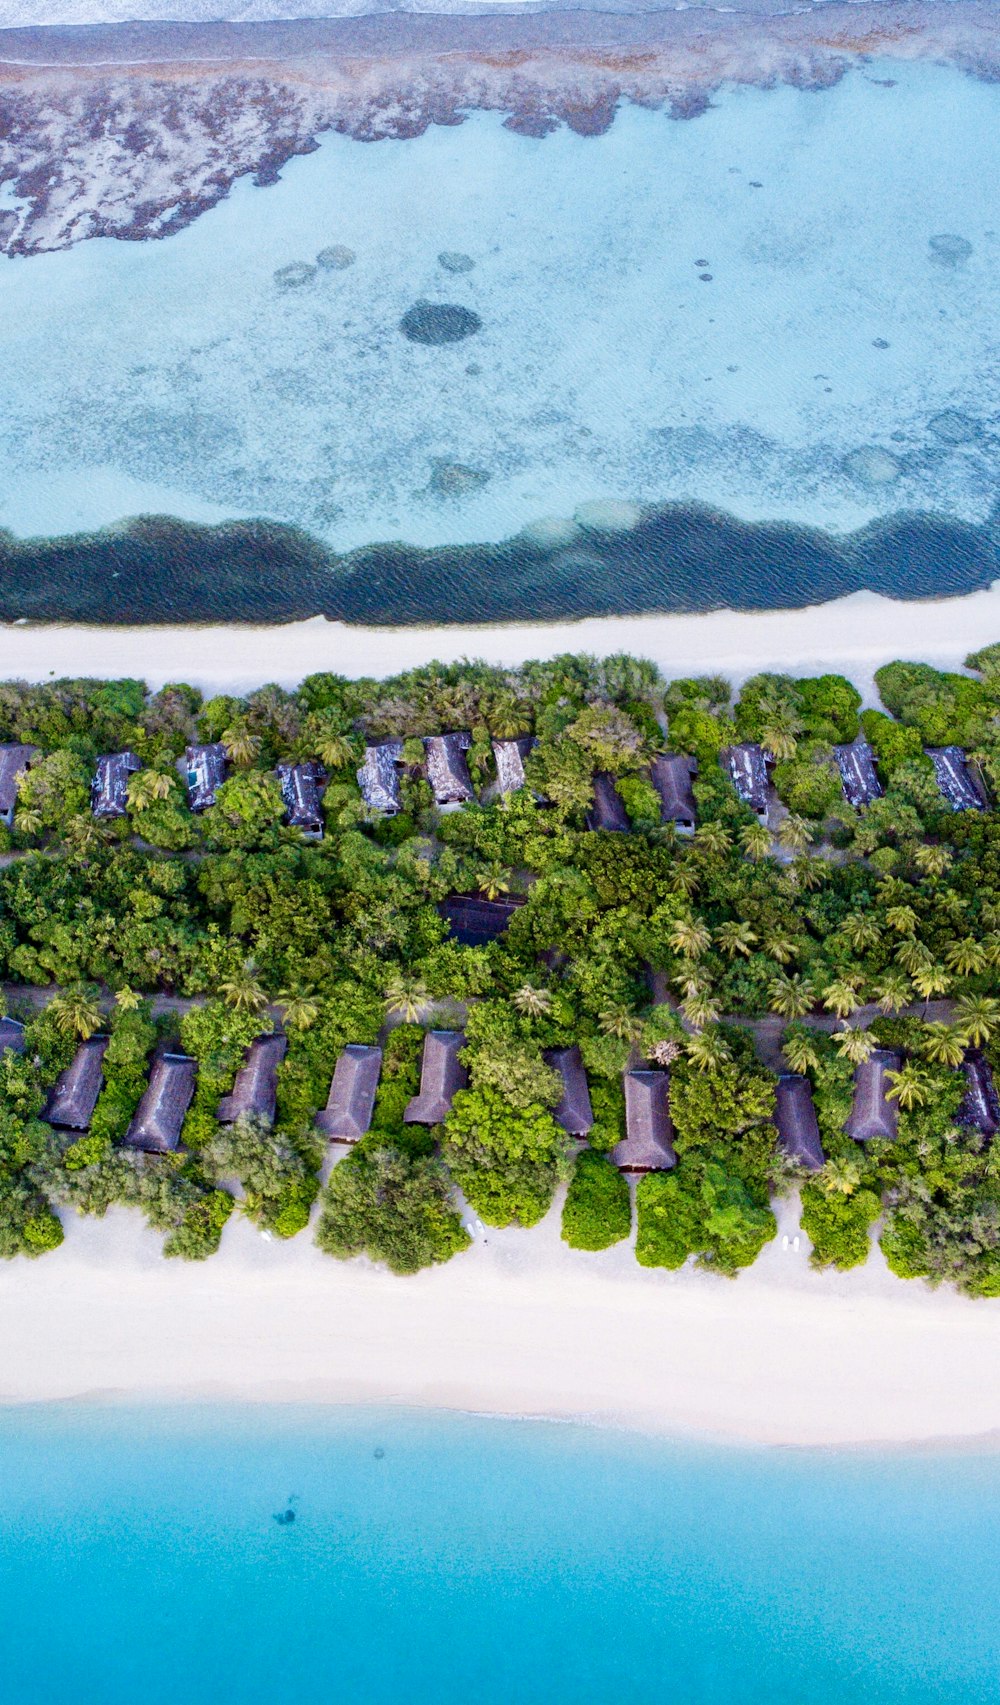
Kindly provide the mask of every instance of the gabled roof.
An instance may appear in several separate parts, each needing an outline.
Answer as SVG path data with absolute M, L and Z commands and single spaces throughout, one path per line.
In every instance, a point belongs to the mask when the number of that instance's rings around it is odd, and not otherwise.
M 178 1147 L 183 1123 L 193 1095 L 197 1068 L 196 1061 L 187 1056 L 164 1053 L 154 1058 L 148 1084 L 123 1140 L 126 1145 L 148 1152 L 170 1152 Z
M 59 1076 L 42 1111 L 41 1117 L 53 1126 L 81 1131 L 88 1130 L 103 1084 L 103 1059 L 110 1038 L 106 1036 L 93 1036 L 79 1046 L 72 1062 Z
M 12 1018 L 5 1016 L 0 1019 L 0 1054 L 8 1050 L 12 1050 L 17 1053 L 23 1053 L 25 1045 L 24 1025 Z
M 739 797 L 760 816 L 766 815 L 768 807 L 768 756 L 760 745 L 755 743 L 745 743 L 721 749 L 720 761 L 731 779 Z
M 369 809 L 385 814 L 396 814 L 401 808 L 399 769 L 404 743 L 401 739 L 393 739 L 376 744 L 366 746 L 364 762 L 356 773 L 362 796 Z
M 964 751 L 957 745 L 926 748 L 927 755 L 931 760 L 940 792 L 953 811 L 975 810 L 980 811 L 987 809 L 987 802 L 979 785 L 970 771 Z
M 424 740 L 427 774 L 437 806 L 468 802 L 475 798 L 465 754 L 472 744 L 472 736 L 467 732 L 454 732 L 443 735 L 429 737 Z
M 597 772 L 593 777 L 593 804 L 587 815 L 587 825 L 589 829 L 611 832 L 628 832 L 631 827 L 630 821 L 623 802 L 615 784 L 615 779 L 609 772 Z
M 465 1032 L 435 1031 L 426 1033 L 423 1050 L 419 1094 L 408 1103 L 403 1122 L 433 1125 L 444 1119 L 450 1109 L 454 1094 L 468 1085 L 468 1073 L 458 1057 L 465 1044 Z
M 140 759 L 132 750 L 103 755 L 97 759 L 96 769 L 91 786 L 92 813 L 99 817 L 120 817 L 125 815 L 128 802 L 128 785 L 130 775 L 138 772 L 142 767 Z
M 626 1136 L 612 1151 L 611 1158 L 621 1171 L 640 1172 L 672 1169 L 676 1164 L 676 1155 L 673 1145 L 674 1130 L 669 1109 L 669 1072 L 659 1069 L 640 1069 L 624 1073 Z
M 324 772 L 319 764 L 311 760 L 301 764 L 280 763 L 276 771 L 285 805 L 288 824 L 314 836 L 322 837 L 324 825 L 319 789 Z
M 579 1047 L 574 1045 L 567 1048 L 549 1050 L 545 1054 L 546 1063 L 560 1074 L 563 1085 L 563 1096 L 552 1114 L 556 1121 L 570 1136 L 585 1137 L 592 1128 L 594 1121 L 587 1080 Z
M 257 1038 L 246 1051 L 244 1061 L 237 1072 L 232 1091 L 219 1102 L 216 1116 L 221 1124 L 234 1123 L 241 1117 L 256 1117 L 270 1124 L 275 1120 L 278 1069 L 287 1051 L 287 1037 L 282 1033 L 276 1032 Z
M 22 743 L 0 744 L 0 814 L 7 816 L 16 810 L 19 800 L 17 784 L 18 778 L 29 766 L 40 748 Z
M 370 1128 L 382 1061 L 381 1047 L 348 1044 L 337 1060 L 326 1107 L 316 1118 L 316 1127 L 332 1141 L 355 1142 L 365 1135 Z
M 524 761 L 536 743 L 534 737 L 526 736 L 515 739 L 492 741 L 492 748 L 497 769 L 498 787 L 501 794 L 506 795 L 522 790 L 525 785 Z
M 697 772 L 697 761 L 691 757 L 665 752 L 654 759 L 650 771 L 650 778 L 660 797 L 662 821 L 693 828 L 696 822 L 696 808 L 691 779 Z
M 877 1138 L 892 1142 L 897 1134 L 898 1110 L 896 1101 L 887 1099 L 887 1073 L 899 1071 L 902 1057 L 896 1052 L 876 1050 L 869 1058 L 856 1067 L 854 1077 L 854 1096 L 852 1110 L 844 1127 L 847 1134 L 858 1142 L 866 1142 Z
M 883 790 L 877 776 L 873 751 L 868 741 L 860 736 L 850 744 L 838 745 L 833 748 L 841 778 L 843 794 L 847 802 L 854 807 L 864 807 L 883 795 Z
M 190 808 L 194 811 L 204 810 L 214 805 L 216 792 L 226 778 L 227 752 L 221 741 L 215 743 L 187 746 L 185 754 L 185 777 L 188 789 Z
M 776 1088 L 776 1103 L 774 1117 L 779 1144 L 785 1153 L 807 1170 L 818 1171 L 824 1166 L 825 1160 L 810 1081 L 804 1075 L 788 1073 L 779 1076 Z
M 438 910 L 448 923 L 450 936 L 464 945 L 483 945 L 497 938 L 505 932 L 513 915 L 524 903 L 523 897 L 505 896 L 490 900 L 480 895 L 462 895 L 454 894 L 439 904 Z
M 989 1062 L 978 1050 L 969 1050 L 962 1066 L 966 1089 L 956 1117 L 958 1123 L 977 1130 L 986 1137 L 993 1137 L 1000 1128 L 1000 1106 Z

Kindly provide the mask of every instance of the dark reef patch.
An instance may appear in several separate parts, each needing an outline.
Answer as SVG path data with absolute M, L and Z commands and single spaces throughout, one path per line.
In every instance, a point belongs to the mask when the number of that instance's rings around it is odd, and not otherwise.
M 921 512 L 894 515 L 844 539 L 799 526 L 745 523 L 702 505 L 674 504 L 647 511 L 639 525 L 626 532 L 588 536 L 586 550 L 540 545 L 520 536 L 494 544 L 422 549 L 396 542 L 372 545 L 341 556 L 296 528 L 264 521 L 205 526 L 148 516 L 103 532 L 56 539 L 19 541 L 0 531 L 0 620 L 80 621 L 115 624 L 217 622 L 279 623 L 316 616 L 374 625 L 504 622 L 650 612 L 796 608 L 866 589 L 899 599 L 961 595 L 989 586 L 1000 574 L 996 521 L 980 527 Z
M 458 304 L 431 303 L 422 300 L 415 303 L 402 317 L 399 328 L 410 341 L 428 345 L 442 345 L 461 341 L 479 331 L 482 325 L 481 319 L 473 310 Z

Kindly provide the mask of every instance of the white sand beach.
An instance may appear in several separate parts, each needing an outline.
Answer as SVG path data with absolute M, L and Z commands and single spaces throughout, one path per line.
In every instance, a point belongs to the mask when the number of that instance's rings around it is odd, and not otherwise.
M 586 1420 L 656 1432 L 790 1445 L 973 1442 L 1000 1431 L 1000 1302 L 976 1302 L 893 1279 L 876 1252 L 865 1269 L 849 1275 L 815 1274 L 808 1266 L 805 1238 L 795 1252 L 796 1206 L 784 1203 L 779 1234 L 753 1269 L 733 1282 L 694 1271 L 676 1275 L 640 1270 L 627 1246 L 596 1256 L 570 1252 L 559 1241 L 558 1211 L 532 1232 L 494 1232 L 445 1268 L 400 1280 L 361 1261 L 337 1264 L 301 1237 L 288 1245 L 264 1241 L 244 1220 L 229 1224 L 219 1254 L 201 1267 L 165 1261 L 138 1217 L 116 1208 L 104 1222 L 75 1221 L 62 1249 L 36 1263 L 16 1262 L 0 1273 L 0 1402 L 110 1399 L 371 1402 Z
M 292 689 L 308 674 L 326 669 L 350 677 L 384 677 L 428 662 L 479 659 L 506 666 L 574 651 L 602 656 L 622 652 L 654 661 L 668 678 L 707 673 L 726 675 L 735 684 L 763 668 L 802 674 L 836 670 L 849 676 L 872 704 L 878 702 L 872 674 L 882 664 L 902 657 L 958 669 L 970 651 L 1000 639 L 1000 581 L 989 589 L 960 598 L 899 602 L 868 592 L 798 610 L 598 617 L 569 622 L 437 627 L 369 628 L 316 619 L 277 626 L 232 625 L 129 627 L 18 623 L 0 625 L 0 677 L 41 682 L 60 677 L 141 678 L 154 690 L 170 681 L 186 681 L 209 693 L 245 693 L 269 681 Z

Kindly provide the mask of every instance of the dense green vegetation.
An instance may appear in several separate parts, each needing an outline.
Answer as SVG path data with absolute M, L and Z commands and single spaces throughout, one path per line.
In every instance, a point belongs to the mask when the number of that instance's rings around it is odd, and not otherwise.
M 364 1253 L 402 1273 L 448 1258 L 466 1245 L 455 1187 L 487 1225 L 536 1225 L 569 1178 L 562 1233 L 574 1248 L 604 1249 L 629 1233 L 628 1187 L 606 1157 L 624 1135 L 623 1070 L 642 1061 L 670 1066 L 677 1170 L 645 1176 L 638 1188 L 638 1260 L 655 1268 L 697 1260 L 726 1275 L 749 1263 L 774 1232 L 773 1194 L 799 1182 L 815 1261 L 848 1267 L 865 1259 L 874 1227 L 894 1272 L 1000 1293 L 1000 1186 L 990 1143 L 957 1119 L 965 1048 L 1000 1049 L 1000 823 L 994 812 L 953 814 L 939 794 L 924 744 L 960 744 L 991 791 L 1000 784 L 1000 648 L 987 647 L 964 676 L 896 663 L 877 675 L 885 711 L 865 710 L 849 681 L 762 675 L 746 683 L 735 705 L 724 680 L 662 681 L 650 664 L 569 656 L 515 670 L 435 665 L 383 682 L 314 675 L 292 693 L 268 686 L 242 700 L 172 685 L 150 696 L 138 681 L 0 685 L 0 740 L 34 743 L 41 756 L 21 781 L 13 829 L 0 828 L 0 965 L 11 1013 L 28 1020 L 25 1052 L 0 1058 L 0 1255 L 42 1254 L 62 1238 L 56 1210 L 101 1214 L 116 1202 L 139 1208 L 176 1256 L 210 1255 L 234 1209 L 278 1237 L 302 1232 L 317 1196 L 323 1151 L 312 1126 L 345 1043 L 386 1044 L 372 1131 L 333 1171 L 321 1195 L 317 1240 L 333 1255 Z M 158 1043 L 193 1054 L 200 1071 L 178 1154 L 143 1156 L 121 1146 Z M 775 1148 L 773 1076 L 758 1057 L 784 1030 L 784 1063 L 811 1080 L 828 1164 L 808 1181 Z M 844 1134 L 854 1066 L 872 1042 L 902 1051 L 897 1140 L 861 1148 Z M 438 1129 L 405 1126 L 402 1115 L 418 1084 L 423 1027 L 465 1028 L 469 1084 Z M 273 1127 L 249 1118 L 221 1128 L 215 1114 L 250 1040 L 280 1019 L 289 1037 Z M 104 1090 L 88 1135 L 55 1134 L 38 1115 L 81 1036 L 109 1032 Z M 481 803 L 438 812 L 423 770 L 422 735 L 469 729 L 469 767 Z M 758 739 L 774 756 L 779 806 L 768 829 L 740 801 L 718 764 L 719 749 L 736 739 Z M 577 1158 L 553 1115 L 561 1086 L 544 1053 L 577 1042 L 585 1059 L 595 1120 L 587 1151 Z M 274 764 L 313 758 L 325 765 L 325 838 L 311 843 L 285 825 Z M 697 757 L 697 833 L 686 839 L 662 821 L 648 763 L 667 747 Z M 524 898 L 505 935 L 484 947 L 451 940 L 438 905 L 454 892 Z M 367 812 L 355 778 L 367 739 L 403 737 L 402 811 L 383 819 Z M 213 810 L 192 815 L 176 761 L 195 739 L 223 739 L 234 762 Z M 128 748 L 141 758 L 123 820 L 95 821 L 88 791 L 97 754 Z M 862 729 L 874 748 L 885 795 L 863 811 L 845 805 L 832 749 Z M 524 792 L 499 798 L 490 739 L 534 735 Z M 614 776 L 633 828 L 628 835 L 587 830 L 594 772 Z

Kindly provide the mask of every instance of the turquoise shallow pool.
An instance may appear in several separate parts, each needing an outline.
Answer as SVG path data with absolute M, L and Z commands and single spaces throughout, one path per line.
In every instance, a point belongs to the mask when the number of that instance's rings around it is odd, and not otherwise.
M 0 1417 L 0 1672 L 3 1698 L 29 1705 L 74 1699 L 78 1705 L 312 1699 L 437 1705 L 467 1698 L 488 1705 L 548 1701 L 755 1705 L 759 1701 L 981 1702 L 996 1697 L 1000 1671 L 998 1519 L 1000 1515 L 1000 1456 L 822 1455 L 694 1448 L 571 1427 L 368 1411 L 49 1408 Z

